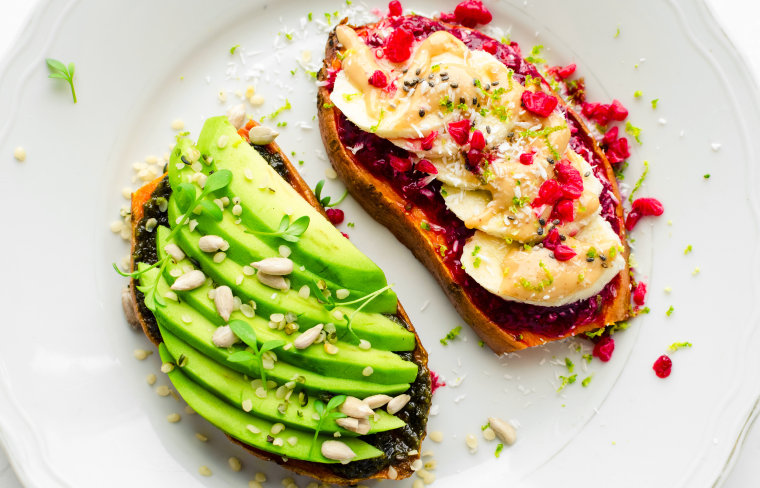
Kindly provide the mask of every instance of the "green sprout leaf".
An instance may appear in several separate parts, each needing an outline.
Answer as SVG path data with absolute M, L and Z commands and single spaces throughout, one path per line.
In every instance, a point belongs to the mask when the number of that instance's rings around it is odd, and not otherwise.
M 245 232 L 258 235 L 270 235 L 279 237 L 288 242 L 294 243 L 299 241 L 300 238 L 309 226 L 310 220 L 309 216 L 303 216 L 290 223 L 290 215 L 284 215 L 278 226 L 278 230 L 273 232 L 259 232 L 246 230 Z
M 221 208 L 215 203 L 206 199 L 200 201 L 200 205 L 202 209 L 203 213 L 207 214 L 214 220 L 218 222 L 223 221 L 223 214 Z
M 334 412 L 334 410 L 344 403 L 346 399 L 346 395 L 336 395 L 329 400 L 326 406 L 322 401 L 318 400 L 314 401 L 314 407 L 319 417 L 310 449 L 310 457 L 313 457 L 315 448 L 316 448 L 318 436 L 322 429 L 325 420 L 329 418 L 343 418 L 347 416 L 340 412 Z
M 230 184 L 233 175 L 231 171 L 226 169 L 217 171 L 209 175 L 204 186 L 203 191 L 204 196 L 210 193 L 226 187 Z
M 66 80 L 70 87 L 74 103 L 77 103 L 76 93 L 73 81 L 75 70 L 74 63 L 69 63 L 68 67 L 58 60 L 47 58 L 46 61 L 47 66 L 50 72 L 49 78 Z
M 345 199 L 348 194 L 347 189 L 344 193 L 337 201 L 331 203 L 331 197 L 327 196 L 323 198 L 321 195 L 325 182 L 325 180 L 320 180 L 317 184 L 314 190 L 315 195 L 318 200 L 323 208 L 335 207 L 341 203 Z
M 196 193 L 195 186 L 190 183 L 181 183 L 173 189 L 178 208 L 183 213 L 189 210 L 191 205 L 196 200 Z
M 258 351 L 258 341 L 254 330 L 247 322 L 240 320 L 233 320 L 228 324 L 233 333 L 257 353 Z

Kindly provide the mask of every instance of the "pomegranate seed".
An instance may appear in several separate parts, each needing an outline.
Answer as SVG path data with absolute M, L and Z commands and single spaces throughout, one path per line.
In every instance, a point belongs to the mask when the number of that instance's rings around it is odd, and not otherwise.
M 480 0 L 467 0 L 458 4 L 454 11 L 454 15 L 457 22 L 466 27 L 472 28 L 479 24 L 488 24 L 492 19 L 492 14 L 486 8 Z
M 558 201 L 554 209 L 556 212 L 556 217 L 564 223 L 573 222 L 575 217 L 575 209 L 572 201 L 567 199 L 562 199 Z
M 432 149 L 434 142 L 438 135 L 438 131 L 432 131 L 431 133 L 421 140 L 421 146 L 422 150 L 428 151 Z
M 622 162 L 630 156 L 630 151 L 628 141 L 625 137 L 621 137 L 612 143 L 608 145 L 606 152 L 608 159 L 611 164 Z
M 495 55 L 499 48 L 500 44 L 499 42 L 492 39 L 483 39 L 481 46 L 482 50 L 490 54 Z
M 604 135 L 602 140 L 602 144 L 609 146 L 615 142 L 618 138 L 619 134 L 619 128 L 616 126 L 607 130 Z
M 519 160 L 521 164 L 526 165 L 532 165 L 535 154 L 535 151 L 533 151 L 528 153 L 524 153 L 519 156 Z
M 628 110 L 617 100 L 613 100 L 609 107 L 609 112 L 611 118 L 617 121 L 622 121 L 626 119 L 628 115 Z
M 335 208 L 329 208 L 325 211 L 329 221 L 334 225 L 340 225 L 344 220 L 344 213 L 342 210 Z
M 472 171 L 480 175 L 480 164 L 484 158 L 484 156 L 482 152 L 472 149 L 467 152 L 466 157 Z
M 601 361 L 605 362 L 609 361 L 614 351 L 615 346 L 613 337 L 607 336 L 603 336 L 595 345 L 593 351 L 593 356 L 598 357 Z
M 471 135 L 470 140 L 470 144 L 471 148 L 476 150 L 481 151 L 485 148 L 486 144 L 485 138 L 483 134 L 480 130 L 475 130 Z
M 662 215 L 664 211 L 664 207 L 657 199 L 653 198 L 640 198 L 633 201 L 632 206 L 633 210 L 639 212 L 643 216 L 658 216 Z
M 666 355 L 661 355 L 655 362 L 653 366 L 654 373 L 660 378 L 667 378 L 671 374 L 672 368 L 672 360 Z
M 544 181 L 539 189 L 539 193 L 535 200 L 530 204 L 534 208 L 544 204 L 554 205 L 563 195 L 560 185 L 556 180 L 551 179 Z
M 643 282 L 639 282 L 634 290 L 633 295 L 633 300 L 636 305 L 641 306 L 645 305 L 645 298 L 647 290 L 646 284 Z
M 470 120 L 465 119 L 457 122 L 452 122 L 448 124 L 448 132 L 451 137 L 455 142 L 461 146 L 466 144 L 468 140 L 469 132 L 471 123 Z
M 400 158 L 390 154 L 390 165 L 396 170 L 400 172 L 405 172 L 411 169 L 412 163 L 408 158 Z
M 576 69 L 576 65 L 573 63 L 561 68 L 557 68 L 556 72 L 560 79 L 565 79 L 570 76 L 574 73 Z
M 384 50 L 385 55 L 390 62 L 400 63 L 406 61 L 411 55 L 412 49 L 412 45 L 414 41 L 414 35 L 408 30 L 404 28 L 398 28 L 389 35 Z
M 442 12 L 440 15 L 440 21 L 443 22 L 450 23 L 454 23 L 457 21 L 454 13 Z
M 385 88 L 388 83 L 387 77 L 384 72 L 380 70 L 376 70 L 368 80 L 369 84 L 377 88 Z
M 397 0 L 392 0 L 388 5 L 389 11 L 389 15 L 390 17 L 394 17 L 401 16 L 403 13 L 403 9 L 401 3 Z
M 583 189 L 583 182 L 579 171 L 572 166 L 567 160 L 563 160 L 558 163 L 556 163 L 554 168 L 556 178 L 560 185 L 564 197 L 570 199 L 577 199 L 582 195 Z
M 419 171 L 430 174 L 435 174 L 439 173 L 437 169 L 429 160 L 423 159 L 416 163 L 415 168 L 418 172 Z
M 625 227 L 629 232 L 633 230 L 640 219 L 642 215 L 635 211 L 630 211 L 625 219 Z
M 553 250 L 561 244 L 561 238 L 559 232 L 556 228 L 552 228 L 547 234 L 543 242 L 543 244 L 546 249 Z
M 626 119 L 628 115 L 628 111 L 618 100 L 614 100 L 611 104 L 607 105 L 599 103 L 584 103 L 582 107 L 582 114 L 586 117 L 594 121 L 603 126 L 605 126 L 609 124 L 611 120 L 621 121 Z
M 559 261 L 566 261 L 571 259 L 578 254 L 570 247 L 564 244 L 560 244 L 555 247 L 554 251 L 554 257 Z
M 431 383 L 431 394 L 434 394 L 435 392 L 438 388 L 446 386 L 446 383 L 442 380 L 438 374 L 431 370 L 430 369 Z
M 523 107 L 527 110 L 542 117 L 546 117 L 550 115 L 558 105 L 558 101 L 554 96 L 541 92 L 532 92 L 526 89 L 522 94 L 521 99 Z
M 344 232 L 341 231 L 341 235 L 347 239 L 349 239 L 349 235 Z

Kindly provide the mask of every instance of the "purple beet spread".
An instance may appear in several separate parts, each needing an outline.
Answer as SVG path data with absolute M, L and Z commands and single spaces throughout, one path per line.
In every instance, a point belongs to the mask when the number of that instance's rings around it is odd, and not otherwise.
M 615 299 L 619 277 L 615 277 L 597 296 L 560 307 L 544 307 L 507 301 L 489 292 L 472 279 L 461 267 L 460 258 L 465 241 L 474 233 L 447 208 L 439 192 L 441 184 L 435 180 L 428 183 L 430 175 L 413 170 L 399 172 L 389 164 L 390 155 L 409 159 L 410 153 L 371 133 L 364 132 L 341 114 L 337 119 L 338 134 L 342 144 L 355 150 L 354 160 L 392 188 L 411 205 L 420 209 L 425 214 L 431 229 L 443 238 L 446 248 L 440 250 L 445 264 L 475 306 L 492 321 L 519 340 L 521 332 L 529 331 L 548 338 L 566 335 L 578 326 L 594 321 L 604 306 Z M 462 41 L 471 49 L 481 49 L 490 53 L 515 72 L 515 78 L 522 83 L 527 75 L 540 77 L 535 67 L 524 60 L 516 43 L 503 44 L 477 31 L 451 26 L 420 16 L 387 18 L 378 23 L 378 29 L 406 27 L 420 41 L 438 30 L 447 30 Z M 611 223 L 614 230 L 619 233 L 620 223 L 615 211 L 615 197 L 602 162 L 592 149 L 592 142 L 569 117 L 572 136 L 570 142 L 571 147 L 591 164 L 598 179 L 602 182 L 604 189 L 600 198 L 602 215 Z M 371 31 L 365 40 L 370 47 L 380 47 L 384 41 L 375 33 Z

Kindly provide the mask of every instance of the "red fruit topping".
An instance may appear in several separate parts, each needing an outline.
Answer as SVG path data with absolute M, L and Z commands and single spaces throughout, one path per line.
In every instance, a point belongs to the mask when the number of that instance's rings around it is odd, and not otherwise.
M 551 179 L 544 181 L 539 189 L 539 193 L 535 200 L 530 204 L 534 208 L 544 204 L 554 205 L 563 195 L 560 185 L 556 180 Z
M 623 161 L 630 156 L 630 152 L 629 148 L 628 141 L 625 137 L 621 137 L 613 143 L 608 145 L 606 152 L 608 159 L 611 164 L 615 164 Z
M 576 69 L 576 65 L 573 63 L 563 67 L 558 67 L 556 71 L 557 74 L 560 79 L 565 79 L 570 76 L 574 73 Z
M 453 23 L 457 22 L 455 14 L 452 12 L 450 13 L 446 12 L 442 12 L 440 15 L 440 21 L 443 22 L 449 23 Z
M 572 201 L 567 199 L 562 199 L 555 204 L 554 212 L 556 217 L 564 223 L 570 222 L 574 221 L 575 215 L 575 209 Z
M 495 55 L 498 50 L 500 43 L 492 39 L 487 38 L 482 40 L 481 49 L 490 54 Z
M 554 257 L 559 261 L 566 261 L 572 258 L 578 254 L 570 247 L 564 244 L 560 244 L 555 247 L 554 252 Z
M 555 175 L 561 187 L 562 191 L 564 197 L 570 199 L 576 199 L 580 197 L 583 191 L 583 182 L 579 171 L 572 166 L 567 160 L 563 160 L 555 164 Z
M 484 158 L 484 154 L 480 151 L 475 150 L 471 148 L 466 155 L 467 161 L 470 167 L 469 169 L 479 175 L 481 171 L 480 168 L 480 164 Z
M 404 28 L 398 28 L 388 36 L 384 50 L 386 58 L 392 62 L 399 63 L 406 61 L 411 55 L 414 36 L 410 31 Z
M 613 337 L 607 336 L 603 336 L 595 345 L 593 351 L 593 356 L 598 357 L 601 361 L 605 362 L 609 361 L 614 351 L 615 346 Z
M 528 153 L 524 153 L 519 156 L 519 162 L 524 165 L 532 165 L 535 154 L 535 151 L 533 151 Z
M 492 19 L 492 15 L 480 0 L 467 0 L 458 4 L 454 11 L 455 20 L 463 26 L 472 28 L 479 24 L 488 24 Z
M 380 70 L 376 70 L 371 76 L 368 81 L 370 85 L 379 88 L 385 88 L 388 83 L 388 79 L 384 72 Z
M 553 250 L 561 244 L 561 238 L 559 232 L 556 228 L 552 228 L 547 234 L 543 242 L 543 244 L 546 249 Z
M 651 198 L 640 198 L 635 200 L 632 205 L 632 209 L 627 215 L 625 223 L 626 229 L 629 231 L 633 230 L 640 218 L 647 216 L 660 216 L 664 211 L 664 207 L 657 199 Z
M 438 172 L 437 168 L 428 160 L 422 159 L 416 163 L 415 168 L 418 171 L 430 174 L 437 174 Z
M 468 140 L 471 121 L 466 119 L 455 122 L 448 123 L 448 132 L 451 137 L 457 144 L 461 145 L 465 145 Z
M 659 378 L 667 378 L 671 374 L 672 366 L 672 360 L 666 355 L 662 355 L 654 362 L 653 369 Z
M 554 96 L 541 92 L 532 92 L 526 89 L 522 94 L 521 99 L 523 107 L 527 110 L 540 116 L 545 117 L 549 116 L 558 105 L 558 100 Z
M 486 141 L 484 136 L 482 132 L 476 129 L 471 135 L 470 140 L 470 144 L 471 148 L 480 151 L 484 149 L 486 145 Z
M 335 208 L 329 208 L 325 211 L 329 221 L 334 225 L 338 225 L 344 221 L 344 213 L 342 210 Z
M 401 3 L 397 0 L 393 0 L 388 4 L 389 12 L 389 16 L 393 17 L 400 16 L 403 14 L 403 9 Z
M 349 235 L 344 232 L 341 231 L 341 235 L 347 239 L 349 239 Z
M 634 290 L 632 295 L 634 303 L 639 306 L 643 306 L 645 303 L 645 298 L 647 290 L 646 284 L 640 281 Z
M 601 125 L 605 126 L 609 124 L 611 120 L 621 121 L 626 119 L 628 115 L 627 109 L 617 100 L 613 100 L 611 104 L 607 105 L 599 103 L 584 103 L 582 107 L 582 114 L 586 117 L 596 122 Z
M 608 146 L 613 143 L 618 139 L 619 133 L 619 128 L 616 126 L 607 130 L 604 135 L 602 139 L 602 144 Z
M 441 387 L 446 386 L 446 383 L 442 380 L 441 380 L 439 375 L 433 371 L 431 370 L 430 369 L 431 383 L 431 394 L 434 394 L 437 389 Z
M 405 172 L 411 169 L 412 163 L 408 158 L 400 158 L 391 154 L 389 158 L 390 160 L 390 165 L 396 170 L 401 172 Z
M 426 150 L 427 151 L 432 149 L 433 145 L 434 142 L 438 135 L 438 131 L 432 131 L 431 133 L 426 136 L 426 137 L 421 139 L 421 146 L 422 150 Z

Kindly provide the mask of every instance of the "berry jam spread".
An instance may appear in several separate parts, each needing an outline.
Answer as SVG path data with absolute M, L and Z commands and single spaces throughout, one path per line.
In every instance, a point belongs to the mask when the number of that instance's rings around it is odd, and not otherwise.
M 492 321 L 520 340 L 520 332 L 527 331 L 549 338 L 567 335 L 577 327 L 595 321 L 603 307 L 615 299 L 620 277 L 616 276 L 597 296 L 559 307 L 545 307 L 504 300 L 483 288 L 462 269 L 460 261 L 464 244 L 475 231 L 470 229 L 447 208 L 440 194 L 441 182 L 429 179 L 429 174 L 412 168 L 410 153 L 386 140 L 358 128 L 341 113 L 336 117 L 339 138 L 344 146 L 352 149 L 355 162 L 392 187 L 396 193 L 407 201 L 410 209 L 416 207 L 424 213 L 430 226 L 429 232 L 436 233 L 443 244 L 438 250 L 445 264 L 457 283 L 461 285 L 471 302 Z M 472 50 L 485 50 L 515 72 L 512 78 L 524 85 L 525 76 L 540 77 L 539 72 L 522 58 L 517 43 L 504 44 L 478 32 L 419 16 L 388 17 L 377 24 L 376 30 L 405 29 L 419 42 L 438 30 L 446 30 L 459 39 Z M 619 233 L 622 225 L 616 214 L 616 199 L 603 162 L 593 150 L 593 142 L 571 116 L 567 121 L 571 131 L 570 147 L 590 163 L 603 188 L 600 198 L 602 216 L 611 224 L 614 231 Z M 385 42 L 376 32 L 370 31 L 363 38 L 372 49 L 385 47 Z M 399 160 L 409 161 L 408 165 Z

